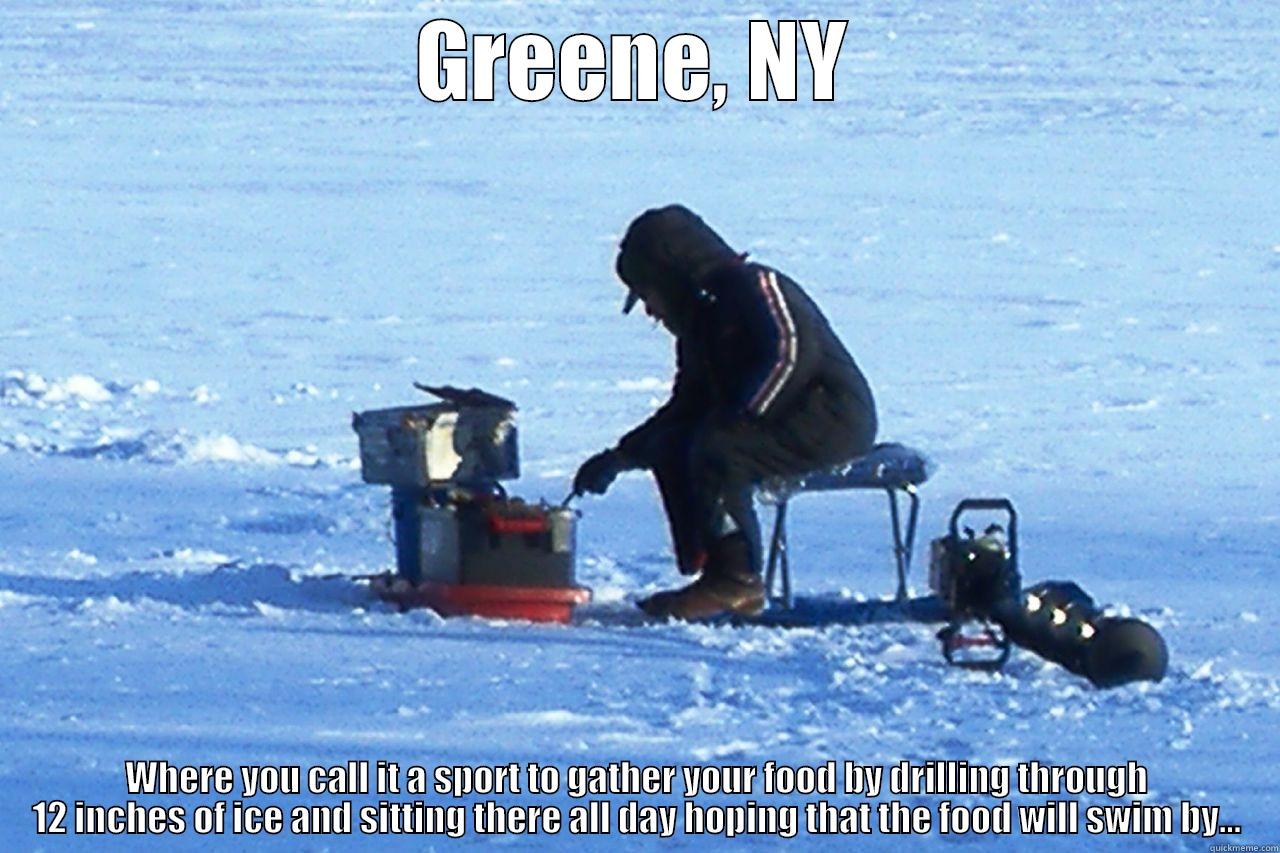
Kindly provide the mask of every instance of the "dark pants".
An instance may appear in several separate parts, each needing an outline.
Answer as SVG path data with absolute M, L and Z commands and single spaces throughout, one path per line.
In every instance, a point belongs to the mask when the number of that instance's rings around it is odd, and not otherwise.
M 701 568 L 710 544 L 725 533 L 726 514 L 747 541 L 752 571 L 760 573 L 762 545 L 760 527 L 754 508 L 754 488 L 760 481 L 776 477 L 798 476 L 846 462 L 869 451 L 875 439 L 875 417 L 851 423 L 847 420 L 770 422 L 743 420 L 726 425 L 692 424 L 673 427 L 658 444 L 652 468 L 669 522 L 677 562 L 682 572 L 693 573 Z

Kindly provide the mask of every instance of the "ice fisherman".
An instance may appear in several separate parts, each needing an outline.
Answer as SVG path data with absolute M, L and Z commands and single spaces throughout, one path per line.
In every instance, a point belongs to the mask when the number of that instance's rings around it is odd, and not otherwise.
M 574 492 L 604 494 L 622 470 L 646 469 L 654 473 L 669 522 L 677 565 L 682 574 L 700 576 L 683 589 L 662 591 L 638 603 L 651 616 L 695 620 L 723 614 L 756 615 L 764 608 L 760 528 L 753 505 L 754 486 L 770 477 L 799 475 L 840 464 L 870 451 L 878 428 L 875 407 L 868 382 L 815 303 L 793 280 L 769 266 L 747 261 L 692 211 L 678 204 L 646 211 L 628 226 L 616 262 L 616 272 L 628 290 L 622 313 L 630 313 L 636 302 L 676 337 L 676 372 L 671 398 L 649 418 L 622 437 L 616 446 L 588 458 L 575 475 Z

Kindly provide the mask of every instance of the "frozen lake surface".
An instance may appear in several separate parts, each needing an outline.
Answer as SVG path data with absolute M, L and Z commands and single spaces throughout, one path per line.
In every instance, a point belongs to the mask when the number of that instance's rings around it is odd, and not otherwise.
M 6 640 L 0 648 L 0 834 L 12 849 L 102 846 L 102 838 L 37 838 L 31 804 L 42 799 L 124 802 L 123 761 L 142 757 L 203 764 L 314 764 L 381 758 L 408 764 L 599 763 L 736 764 L 966 760 L 974 763 L 1145 764 L 1152 803 L 1210 803 L 1245 831 L 1212 842 L 1280 843 L 1273 769 L 1280 760 L 1280 656 L 1274 590 L 1280 551 L 1276 418 L 1280 413 L 1280 60 L 1280 14 L 1265 3 L 1011 3 L 764 6 L 694 2 L 679 13 L 640 5 L 347 2 L 106 2 L 87 5 L 29 2 L 0 10 L 0 614 Z M 940 468 L 925 490 L 921 540 L 941 534 L 952 505 L 964 495 L 1010 494 L 1021 512 L 1025 579 L 1067 578 L 1165 631 L 1173 661 L 1165 682 L 1104 692 L 1023 652 L 998 677 L 945 669 L 929 625 L 805 628 L 641 625 L 631 601 L 675 581 L 653 486 L 636 474 L 582 506 L 578 574 L 596 595 L 571 628 L 394 614 L 346 577 L 390 567 L 387 492 L 360 484 L 350 412 L 416 401 L 412 380 L 482 386 L 519 402 L 525 498 L 560 500 L 579 461 L 614 440 L 666 396 L 672 346 L 662 330 L 617 313 L 624 293 L 611 271 L 620 232 L 645 207 L 685 202 L 740 248 L 799 279 L 822 305 L 874 384 L 883 436 L 927 449 Z M 444 14 L 476 32 L 701 34 L 711 47 L 713 78 L 729 83 L 729 104 L 571 102 L 430 104 L 416 91 L 417 28 Z M 854 496 L 797 501 L 792 530 L 798 584 L 809 594 L 879 596 L 893 589 L 882 498 Z M 747 103 L 747 20 L 796 15 L 850 19 L 831 103 Z M 1107 838 L 1114 847 L 1205 850 L 1207 838 Z M 1036 842 L 1076 850 L 1084 835 Z M 308 850 L 359 842 L 319 837 Z M 912 586 L 924 591 L 922 545 Z

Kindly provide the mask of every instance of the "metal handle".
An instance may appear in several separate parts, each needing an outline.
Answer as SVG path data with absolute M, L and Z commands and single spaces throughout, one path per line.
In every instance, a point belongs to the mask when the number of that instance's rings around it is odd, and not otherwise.
M 1011 566 L 1017 571 L 1018 544 L 1017 539 L 1017 513 L 1011 501 L 1007 498 L 967 498 L 960 501 L 953 512 L 949 524 L 950 538 L 954 541 L 959 541 L 958 522 L 963 513 L 972 510 L 989 510 L 1004 511 L 1007 515 L 1009 521 L 1007 531 Z

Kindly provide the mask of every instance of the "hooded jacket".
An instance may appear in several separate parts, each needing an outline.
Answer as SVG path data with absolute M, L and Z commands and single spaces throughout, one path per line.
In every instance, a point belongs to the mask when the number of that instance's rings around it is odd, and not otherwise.
M 869 450 L 876 432 L 875 405 L 868 382 L 815 303 L 793 280 L 769 266 L 745 261 L 694 213 L 678 205 L 646 212 L 629 227 L 616 262 L 619 276 L 639 298 L 659 291 L 673 314 L 671 325 L 677 337 L 677 370 L 671 399 L 652 416 L 621 439 L 617 448 L 633 465 L 651 466 L 659 444 L 675 431 L 752 420 L 813 467 L 842 462 Z

